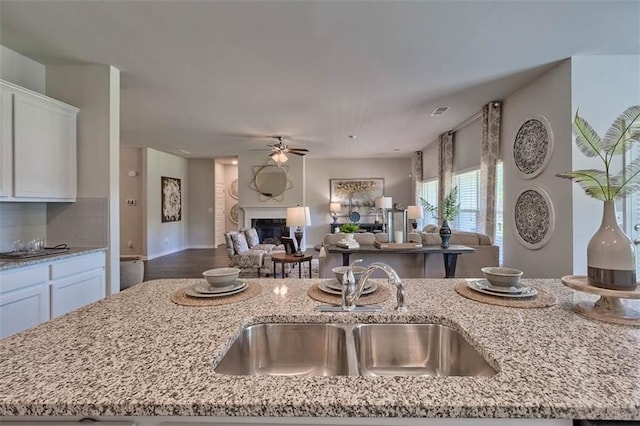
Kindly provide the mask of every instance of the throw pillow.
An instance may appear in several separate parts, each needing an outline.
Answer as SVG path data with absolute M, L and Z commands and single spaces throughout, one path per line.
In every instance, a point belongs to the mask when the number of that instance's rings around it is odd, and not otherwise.
M 232 234 L 231 237 L 233 242 L 233 246 L 236 253 L 238 254 L 242 254 L 248 250 L 250 250 L 249 249 L 246 238 L 244 233 L 238 233 L 236 234 Z
M 255 228 L 245 229 L 245 234 L 248 245 L 249 248 L 253 248 L 259 244 L 259 239 L 257 231 Z

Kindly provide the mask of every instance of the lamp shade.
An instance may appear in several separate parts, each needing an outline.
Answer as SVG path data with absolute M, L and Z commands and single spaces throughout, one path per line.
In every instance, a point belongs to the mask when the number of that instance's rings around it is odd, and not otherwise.
M 392 208 L 393 204 L 392 201 L 392 197 L 379 197 L 375 199 L 375 207 L 377 208 L 388 209 Z
M 341 211 L 341 204 L 338 202 L 331 202 L 329 207 L 329 211 L 332 213 L 340 213 Z
M 309 207 L 304 207 L 299 206 L 287 208 L 287 212 L 286 223 L 287 226 L 294 226 L 301 227 L 311 225 L 310 214 Z
M 422 219 L 423 217 L 423 208 L 420 206 L 408 206 L 407 209 L 407 214 L 409 219 Z

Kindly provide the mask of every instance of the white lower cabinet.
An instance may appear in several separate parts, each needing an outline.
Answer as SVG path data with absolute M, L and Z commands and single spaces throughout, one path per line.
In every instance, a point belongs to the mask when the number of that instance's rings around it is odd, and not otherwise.
M 22 269 L 0 272 L 0 338 L 4 338 L 106 297 L 105 264 L 105 252 L 84 255 L 75 256 L 67 260 L 56 261 Z

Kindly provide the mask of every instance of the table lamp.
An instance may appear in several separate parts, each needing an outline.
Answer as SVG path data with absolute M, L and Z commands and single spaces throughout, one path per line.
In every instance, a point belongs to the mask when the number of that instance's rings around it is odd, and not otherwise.
M 329 208 L 331 214 L 333 218 L 334 225 L 337 221 L 337 216 L 341 211 L 341 204 L 338 202 L 331 202 Z
M 387 232 L 388 236 L 388 241 L 391 241 L 390 233 L 388 232 L 387 225 L 387 211 L 393 207 L 392 197 L 386 197 L 377 197 L 374 201 L 376 209 L 383 209 L 383 232 Z
M 309 207 L 295 206 L 297 207 L 291 207 L 287 209 L 286 225 L 290 227 L 295 225 L 296 229 L 294 235 L 297 242 L 297 248 L 294 256 L 300 257 L 304 255 L 300 249 L 302 241 L 303 235 L 303 231 L 302 227 L 311 225 L 310 214 Z
M 412 227 L 415 231 L 417 227 L 417 219 L 423 219 L 423 208 L 420 206 L 408 206 L 407 209 L 408 215 L 408 219 L 412 220 Z

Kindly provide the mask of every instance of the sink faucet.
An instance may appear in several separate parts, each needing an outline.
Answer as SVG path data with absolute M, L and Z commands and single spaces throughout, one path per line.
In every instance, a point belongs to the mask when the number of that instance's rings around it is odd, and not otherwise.
M 405 303 L 406 295 L 405 286 L 394 269 L 386 263 L 376 262 L 369 264 L 356 284 L 352 269 L 356 263 L 362 262 L 362 259 L 357 259 L 348 267 L 343 276 L 342 297 L 342 309 L 345 311 L 353 311 L 356 307 L 355 302 L 360 296 L 371 274 L 376 270 L 382 270 L 388 277 L 388 282 L 396 287 L 396 292 L 397 302 L 395 310 L 399 312 L 407 312 L 408 308 Z

